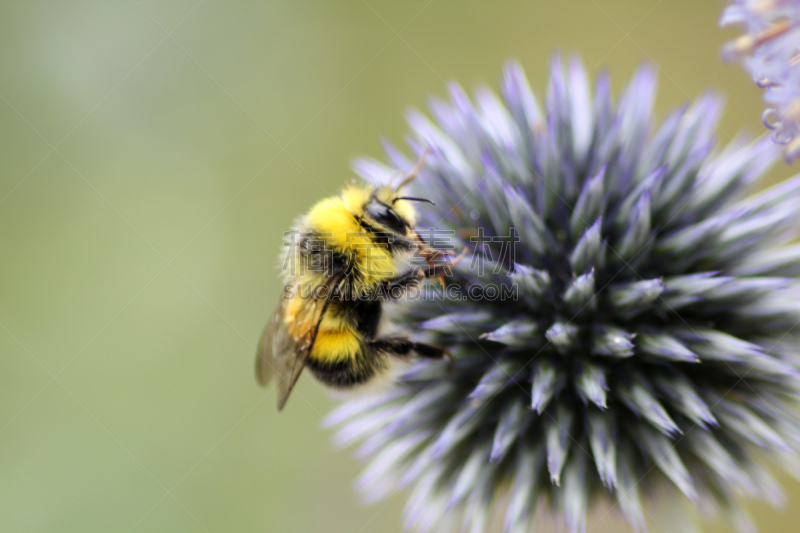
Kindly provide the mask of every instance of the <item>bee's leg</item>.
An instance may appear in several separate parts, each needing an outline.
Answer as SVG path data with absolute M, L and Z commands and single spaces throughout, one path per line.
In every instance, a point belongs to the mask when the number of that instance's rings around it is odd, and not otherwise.
M 424 270 L 424 278 L 435 278 L 439 279 L 443 287 L 445 286 L 443 278 L 452 276 L 452 263 L 447 263 L 441 264 L 432 265 L 425 269 Z
M 453 362 L 454 358 L 451 352 L 446 348 L 440 346 L 423 343 L 412 343 L 413 345 L 412 349 L 421 357 L 429 359 L 441 359 L 446 358 L 451 363 Z
M 402 337 L 387 337 L 383 338 L 380 338 L 369 341 L 369 347 L 375 350 L 393 355 L 402 356 L 409 354 L 413 347 L 413 342 L 406 338 Z
M 388 300 L 396 300 L 400 298 L 410 289 L 419 285 L 424 280 L 425 276 L 424 272 L 417 270 L 412 270 L 393 279 L 386 282 L 384 294 Z
M 446 348 L 430 344 L 415 342 L 403 337 L 390 337 L 388 338 L 380 338 L 369 342 L 370 348 L 394 356 L 401 358 L 406 358 L 412 351 L 423 358 L 430 359 L 441 359 L 446 358 L 452 362 L 453 358 L 452 353 Z
M 444 288 L 443 276 L 452 276 L 452 267 L 465 258 L 469 250 L 465 249 L 459 255 L 450 261 L 438 264 L 431 264 L 425 271 L 425 278 L 438 278 Z
M 447 374 L 453 374 L 453 364 L 455 360 L 451 351 L 444 347 L 423 343 L 413 343 L 413 351 L 423 358 L 436 360 L 447 359 Z

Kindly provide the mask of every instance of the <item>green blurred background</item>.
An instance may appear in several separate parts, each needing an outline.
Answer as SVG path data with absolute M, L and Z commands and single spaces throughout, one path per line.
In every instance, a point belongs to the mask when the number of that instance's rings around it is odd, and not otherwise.
M 458 80 L 469 89 L 480 83 L 494 85 L 507 58 L 521 60 L 535 89 L 545 89 L 547 60 L 554 49 L 581 53 L 589 69 L 610 68 L 616 94 L 642 60 L 654 61 L 661 73 L 657 115 L 711 87 L 726 92 L 728 103 L 719 135 L 726 143 L 741 128 L 760 134 L 761 95 L 739 67 L 721 64 L 718 49 L 737 31 L 717 28 L 722 1 L 452 2 L 448 0 L 320 2 L 120 1 L 0 2 L 0 479 L 0 530 L 41 532 L 400 532 L 404 493 L 374 506 L 362 506 L 351 487 L 362 465 L 349 450 L 335 450 L 320 422 L 333 403 L 306 375 L 283 413 L 276 413 L 274 393 L 257 388 L 251 371 L 254 345 L 280 291 L 275 261 L 283 233 L 295 216 L 351 178 L 350 160 L 361 153 L 381 158 L 380 134 L 402 145 L 405 109 L 424 106 L 429 94 L 445 95 L 447 81 Z M 790 492 L 785 513 L 752 506 L 761 531 L 790 531 L 800 518 L 800 485 L 779 474 Z M 589 532 L 624 531 L 615 512 L 591 518 Z M 771 182 L 785 178 L 791 171 L 783 166 L 770 175 Z M 651 531 L 667 529 L 663 515 L 650 522 Z M 705 531 L 728 531 L 726 525 L 714 521 Z

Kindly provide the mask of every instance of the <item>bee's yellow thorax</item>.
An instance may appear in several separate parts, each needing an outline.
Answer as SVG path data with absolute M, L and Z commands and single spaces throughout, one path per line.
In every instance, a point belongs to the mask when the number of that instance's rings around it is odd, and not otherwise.
M 306 219 L 307 227 L 316 229 L 330 250 L 351 255 L 355 261 L 355 267 L 359 270 L 360 278 L 366 286 L 372 286 L 392 278 L 396 275 L 394 259 L 387 248 L 376 243 L 369 237 L 356 218 L 363 214 L 363 208 L 374 191 L 370 187 L 352 186 L 343 191 L 340 196 L 324 199 L 313 206 Z

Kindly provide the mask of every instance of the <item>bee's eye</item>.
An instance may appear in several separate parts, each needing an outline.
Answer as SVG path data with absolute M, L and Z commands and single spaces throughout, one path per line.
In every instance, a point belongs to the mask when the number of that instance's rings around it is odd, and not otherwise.
M 366 214 L 371 218 L 382 225 L 398 233 L 404 233 L 407 224 L 389 207 L 381 203 L 373 201 L 368 204 L 366 208 Z

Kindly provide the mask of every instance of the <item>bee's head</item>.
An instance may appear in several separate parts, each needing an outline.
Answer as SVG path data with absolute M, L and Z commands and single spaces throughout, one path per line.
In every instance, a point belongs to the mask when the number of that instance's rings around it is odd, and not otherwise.
M 430 202 L 424 199 L 400 196 L 397 190 L 393 190 L 388 187 L 382 187 L 375 190 L 363 207 L 363 211 L 361 216 L 362 224 L 366 229 L 373 229 L 380 232 L 410 238 L 417 235 L 413 228 L 415 223 L 416 215 L 412 202 L 419 201 Z
M 369 231 L 404 236 L 411 230 L 415 221 L 415 215 L 413 207 L 404 201 L 396 201 L 380 189 L 374 192 L 363 206 L 363 210 L 360 216 L 361 225 Z
M 409 238 L 423 244 L 414 227 L 416 220 L 416 214 L 412 202 L 425 202 L 433 204 L 430 200 L 409 196 L 402 196 L 400 191 L 417 177 L 423 166 L 428 151 L 426 149 L 417 164 L 404 178 L 401 182 L 395 186 L 390 183 L 373 189 L 366 202 L 361 205 L 362 211 L 357 217 L 362 227 L 369 231 L 377 232 Z

